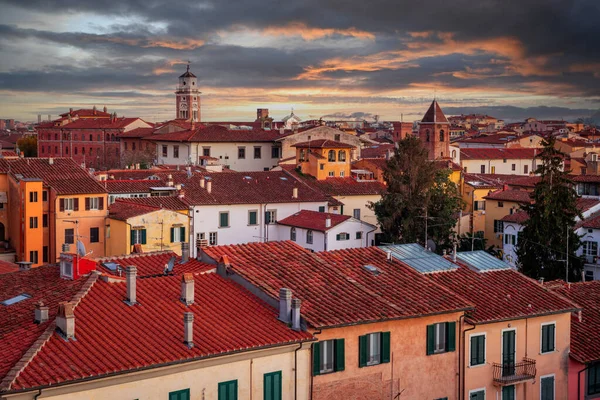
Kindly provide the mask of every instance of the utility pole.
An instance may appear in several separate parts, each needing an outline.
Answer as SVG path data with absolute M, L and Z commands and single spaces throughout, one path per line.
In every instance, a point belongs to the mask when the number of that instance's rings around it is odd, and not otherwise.
M 427 250 L 427 237 L 428 219 L 428 211 L 426 207 L 425 214 L 425 231 L 424 238 L 425 236 L 424 246 Z
M 566 277 L 565 282 L 567 283 L 569 282 L 569 278 L 568 274 L 569 270 L 569 227 L 567 223 L 566 230 L 566 235 L 567 233 L 566 240 L 567 238 L 566 245 L 566 255 L 565 259 L 566 267 Z

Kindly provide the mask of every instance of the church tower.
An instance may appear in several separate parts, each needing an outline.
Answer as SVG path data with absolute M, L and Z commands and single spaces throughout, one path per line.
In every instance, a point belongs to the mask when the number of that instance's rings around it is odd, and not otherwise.
M 179 84 L 175 93 L 176 95 L 176 118 L 181 119 L 190 120 L 194 122 L 200 122 L 200 92 L 197 87 L 197 78 L 194 74 L 190 72 L 190 65 L 188 63 L 186 72 L 179 77 Z
M 428 150 L 429 155 L 429 159 L 433 160 L 443 158 L 450 158 L 450 152 L 449 148 L 450 142 L 449 123 L 436 100 L 434 99 L 419 125 L 419 138 Z

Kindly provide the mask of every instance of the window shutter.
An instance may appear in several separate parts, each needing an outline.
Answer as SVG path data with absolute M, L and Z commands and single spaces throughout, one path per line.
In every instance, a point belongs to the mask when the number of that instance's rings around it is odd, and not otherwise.
M 435 335 L 434 331 L 435 327 L 434 325 L 428 325 L 427 328 L 427 350 L 425 354 L 430 355 L 434 353 L 435 343 Z
M 381 363 L 386 363 L 390 362 L 390 332 L 382 332 L 381 337 Z
M 85 210 L 90 210 L 90 199 L 89 197 L 85 197 Z
M 316 376 L 320 374 L 320 344 L 319 342 L 312 344 L 313 362 L 313 376 Z
M 130 232 L 130 245 L 136 244 L 135 243 L 135 232 L 136 231 L 132 230 Z
M 555 335 L 555 325 L 550 325 L 549 330 L 549 334 L 548 332 L 549 338 L 549 349 L 547 350 L 551 351 L 554 351 L 555 349 L 555 345 L 554 341 Z
M 141 240 L 141 244 L 145 245 L 146 243 L 146 229 L 142 229 L 141 232 L 141 236 L 142 236 Z
M 103 197 L 99 197 L 98 201 L 99 203 L 99 210 L 103 210 L 104 208 L 104 199 Z
M 456 326 L 456 322 L 449 322 L 446 327 L 447 329 L 447 337 L 446 350 L 450 352 L 455 351 Z
M 334 339 L 334 353 L 335 351 L 334 359 L 335 357 L 334 366 L 334 371 L 343 371 L 345 368 L 345 339 Z
M 479 339 L 479 336 L 475 336 L 470 338 L 470 364 L 468 364 L 472 366 L 478 364 Z
M 270 374 L 264 374 L 264 400 L 273 400 L 274 396 L 273 389 L 273 376 Z
M 174 229 L 172 226 L 170 229 L 170 242 L 173 243 L 174 241 Z
M 339 241 L 341 236 L 342 235 L 338 234 L 336 236 L 336 240 Z
M 185 227 L 180 227 L 180 242 L 186 242 L 185 237 Z
M 59 207 L 61 212 L 63 212 L 65 209 L 65 200 L 61 198 L 59 201 Z
M 76 198 L 74 200 L 74 211 L 79 211 L 79 200 L 80 199 Z
M 367 344 L 367 335 L 363 335 L 365 336 L 359 336 L 359 367 L 365 367 L 367 363 L 367 353 L 368 349 Z
M 485 362 L 485 356 L 486 336 L 481 336 L 481 338 L 479 341 L 479 348 L 478 350 L 480 355 L 480 359 L 484 364 Z

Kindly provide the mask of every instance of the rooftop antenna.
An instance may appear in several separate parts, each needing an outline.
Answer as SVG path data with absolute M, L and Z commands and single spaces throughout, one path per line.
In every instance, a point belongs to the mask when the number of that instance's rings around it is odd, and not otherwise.
M 189 59 L 187 62 L 187 72 L 189 72 L 190 68 L 191 61 Z

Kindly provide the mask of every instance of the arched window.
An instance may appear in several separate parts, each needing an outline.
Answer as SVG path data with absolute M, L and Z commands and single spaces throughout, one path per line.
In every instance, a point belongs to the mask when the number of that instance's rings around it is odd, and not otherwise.
M 445 133 L 444 130 L 440 130 L 440 134 L 439 132 L 440 137 L 440 141 L 443 142 L 445 140 L 444 137 Z
M 456 158 L 456 150 L 453 150 L 452 153 L 452 158 Z
M 58 154 L 58 148 L 59 147 L 55 146 L 55 154 Z
M 312 244 L 313 242 L 313 232 L 312 230 L 308 230 L 307 232 L 306 241 L 307 244 Z
M 428 128 L 426 131 L 426 142 L 429 142 L 430 140 L 430 131 Z
M 89 141 L 93 141 L 93 136 L 91 133 L 89 136 Z
M 336 155 L 334 150 L 330 150 L 328 153 L 328 161 L 331 162 L 335 162 L 336 160 Z
M 41 146 L 41 153 L 44 153 L 45 149 L 45 147 L 43 146 Z
M 338 155 L 338 161 L 346 161 L 346 151 L 342 150 L 339 150 Z
M 136 143 L 134 142 L 132 142 L 132 151 L 135 151 L 136 149 Z
M 101 136 L 98 132 L 97 137 L 97 141 L 101 141 Z
M 293 226 L 290 230 L 290 240 L 295 241 L 296 241 L 296 228 L 294 227 Z

